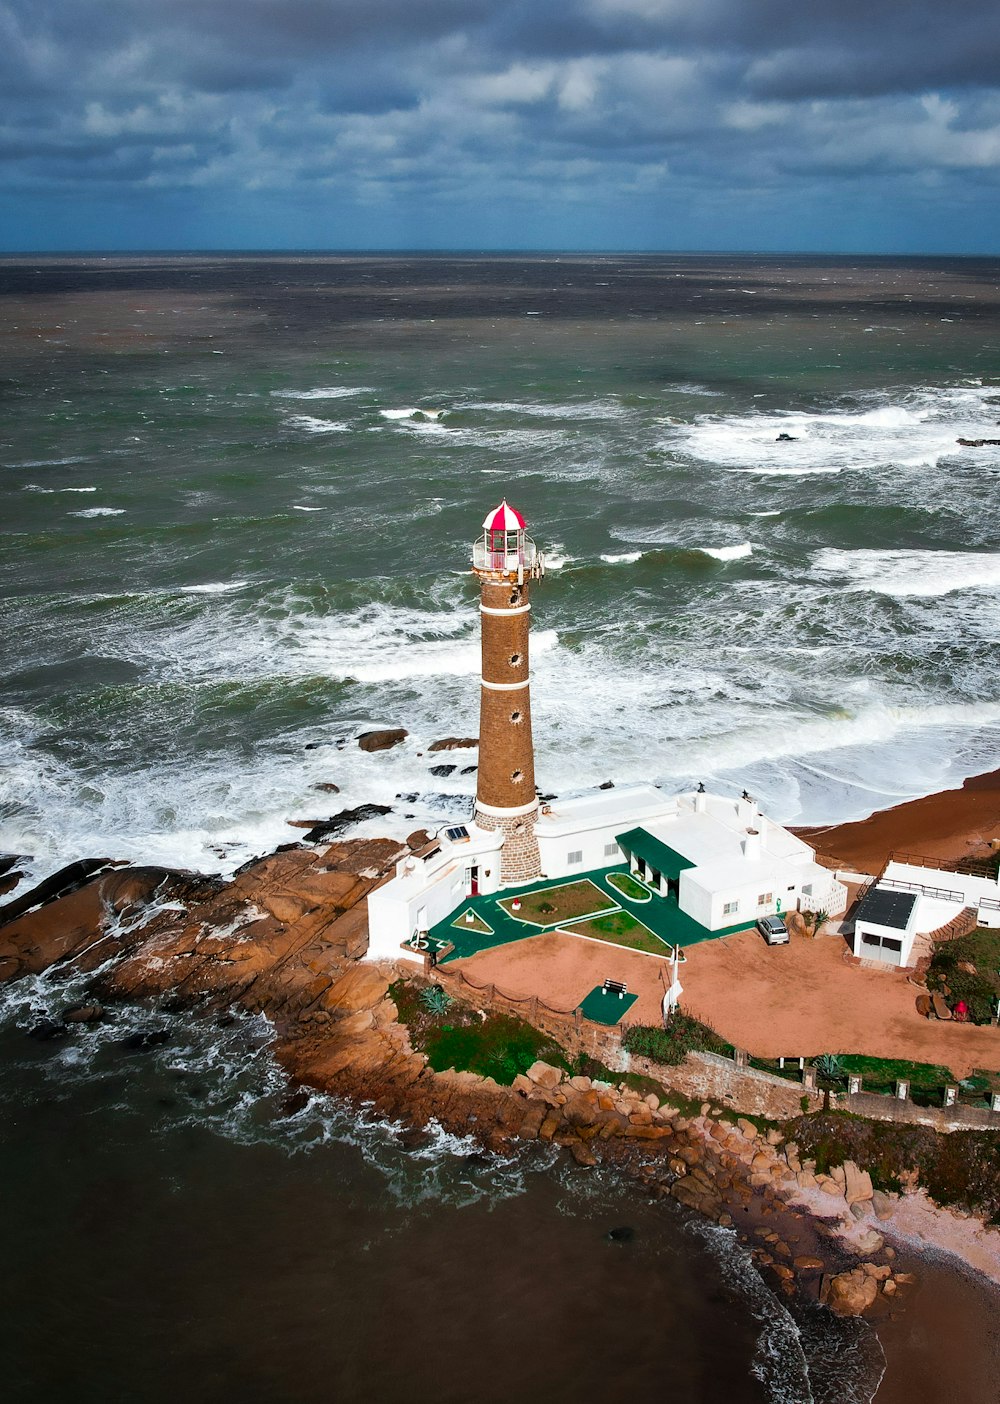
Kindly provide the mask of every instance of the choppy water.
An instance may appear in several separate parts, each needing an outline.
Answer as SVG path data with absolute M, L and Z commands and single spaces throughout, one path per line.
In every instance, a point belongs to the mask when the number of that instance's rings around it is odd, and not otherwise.
M 432 778 L 422 742 L 477 727 L 477 620 L 465 564 L 484 509 L 506 492 L 526 514 L 551 568 L 535 599 L 534 700 L 540 784 L 548 790 L 641 777 L 751 788 L 781 820 L 836 820 L 951 783 L 1000 761 L 1000 684 L 995 667 L 1000 449 L 958 449 L 958 436 L 988 437 L 1000 411 L 995 263 L 607 260 L 195 260 L 1 265 L 4 510 L 0 849 L 34 853 L 39 873 L 73 856 L 101 852 L 226 868 L 290 836 L 284 820 L 324 810 L 311 785 L 334 780 L 347 804 L 415 796 L 378 828 L 402 832 L 464 804 L 473 777 Z M 362 726 L 403 724 L 413 743 L 376 758 L 338 744 Z
M 463 806 L 474 776 L 431 777 L 427 742 L 477 728 L 477 619 L 466 560 L 484 510 L 506 493 L 526 515 L 551 567 L 534 600 L 534 709 L 539 781 L 546 791 L 638 777 L 753 790 L 779 820 L 850 818 L 1000 764 L 1000 686 L 996 667 L 1000 450 L 959 450 L 957 437 L 990 437 L 1000 413 L 996 262 L 608 259 L 227 259 L 1 262 L 0 851 L 32 853 L 35 876 L 77 856 L 107 854 L 225 871 L 293 836 L 284 821 L 374 800 L 395 806 L 371 831 L 402 833 Z M 141 1050 L 121 1040 L 165 1016 L 141 1010 L 57 1044 L 35 1044 L 24 1031 L 73 992 L 43 980 L 7 993 L 1 1023 L 0 1137 L 12 1213 L 1 1290 L 11 1397 L 130 1398 L 141 1398 L 384 1399 L 634 1398 L 638 1391 L 694 1399 L 846 1401 L 869 1394 L 881 1368 L 869 1335 L 813 1316 L 795 1322 L 763 1289 L 728 1235 L 692 1230 L 676 1206 L 643 1204 L 606 1179 L 537 1162 L 477 1163 L 446 1138 L 407 1156 L 392 1130 L 319 1100 L 288 1120 L 264 1025 L 204 1026 Z M 411 742 L 384 755 L 364 755 L 349 738 L 381 723 L 406 726 Z M 605 1230 L 624 1219 L 640 1230 L 625 1252 L 604 1242 Z
M 396 1127 L 319 1096 L 287 1116 L 287 1088 L 269 1053 L 269 1028 L 262 1018 L 200 1023 L 148 1010 L 118 1010 L 104 1025 L 75 1029 L 63 1042 L 37 1042 L 28 1032 L 81 994 L 82 982 L 62 973 L 23 982 L 0 994 L 0 1150 L 7 1215 L 0 1294 L 5 1399 L 29 1402 L 70 1394 L 79 1401 L 251 1400 L 498 1401 L 535 1397 L 541 1383 L 552 1401 L 623 1401 L 643 1396 L 739 1404 L 863 1404 L 881 1377 L 882 1355 L 871 1329 L 814 1312 L 795 1317 L 765 1288 L 731 1233 L 698 1222 L 671 1201 L 652 1203 L 606 1171 L 581 1171 L 534 1147 L 507 1162 L 478 1154 L 473 1142 L 434 1130 L 426 1143 L 405 1151 Z M 630 1241 L 609 1241 L 609 1231 L 626 1225 Z

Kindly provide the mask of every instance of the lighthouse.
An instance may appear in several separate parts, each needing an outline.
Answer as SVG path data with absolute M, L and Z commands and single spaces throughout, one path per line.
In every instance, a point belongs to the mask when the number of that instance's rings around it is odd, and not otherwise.
M 480 751 L 474 821 L 482 829 L 503 833 L 501 880 L 504 885 L 531 881 L 541 873 L 535 826 L 539 811 L 535 782 L 531 724 L 529 664 L 530 582 L 544 575 L 544 560 L 526 531 L 524 518 L 504 500 L 485 517 L 482 535 L 473 546 L 473 572 L 479 578 L 482 651 L 480 727 Z

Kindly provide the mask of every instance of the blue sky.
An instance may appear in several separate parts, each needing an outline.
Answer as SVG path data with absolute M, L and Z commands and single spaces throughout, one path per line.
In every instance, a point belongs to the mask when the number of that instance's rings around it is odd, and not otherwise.
M 0 0 L 0 250 L 247 248 L 721 249 L 997 253 L 1000 222 L 1000 4 L 969 0 L 683 0 L 225 0 Z

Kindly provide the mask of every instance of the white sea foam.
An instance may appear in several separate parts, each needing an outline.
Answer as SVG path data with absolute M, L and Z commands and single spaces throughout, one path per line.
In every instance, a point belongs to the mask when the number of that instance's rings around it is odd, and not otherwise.
M 92 508 L 82 509 L 67 513 L 67 515 L 82 518 L 91 518 L 121 515 L 125 515 L 125 509 L 116 509 L 108 507 L 94 507 Z
M 80 493 L 87 494 L 99 491 L 96 486 L 88 486 L 53 488 L 41 486 L 36 484 L 25 484 L 23 490 L 46 494 L 69 493 Z
M 753 546 L 749 543 L 741 543 L 743 544 L 721 547 L 699 547 L 695 548 L 703 553 L 721 561 L 730 561 L 744 559 L 753 554 Z
M 248 581 L 236 579 L 231 581 L 210 582 L 179 587 L 181 593 L 188 594 L 198 594 L 211 595 L 222 594 L 240 590 L 247 585 Z
M 351 425 L 341 421 L 334 421 L 306 415 L 296 415 L 288 417 L 284 422 L 287 426 L 312 434 L 347 433 L 351 431 Z
M 275 398 L 298 400 L 328 400 L 352 397 L 362 394 L 375 393 L 374 388 L 366 386 L 355 387 L 341 386 L 328 386 L 304 390 L 276 390 L 269 393 Z
M 602 554 L 600 558 L 603 562 L 611 564 L 632 564 L 638 561 L 642 558 L 643 552 L 639 551 L 631 552 Z
M 618 401 L 608 398 L 603 399 L 554 404 L 541 402 L 498 401 L 477 401 L 463 402 L 460 408 L 485 413 L 519 414 L 532 417 L 571 420 L 616 420 L 628 414 L 629 410 Z
M 946 595 L 959 590 L 982 589 L 994 591 L 1000 588 L 1000 553 L 915 550 L 849 550 L 823 549 L 815 557 L 814 569 L 843 578 L 852 590 L 867 590 L 898 597 L 930 597 Z
M 772 476 L 798 476 L 890 465 L 910 469 L 935 467 L 944 459 L 963 453 L 956 439 L 984 437 L 983 420 L 991 416 L 989 388 L 964 386 L 913 389 L 902 393 L 898 402 L 873 404 L 869 408 L 718 416 L 702 415 L 691 426 L 672 426 L 660 446 L 724 468 Z
M 323 508 L 318 507 L 293 504 L 293 510 L 309 513 L 316 512 L 321 512 Z

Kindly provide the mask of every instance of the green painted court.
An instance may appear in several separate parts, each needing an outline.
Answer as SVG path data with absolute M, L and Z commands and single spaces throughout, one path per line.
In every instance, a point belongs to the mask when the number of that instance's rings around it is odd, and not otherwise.
M 628 866 L 623 864 L 607 869 L 593 870 L 570 879 L 544 879 L 497 895 L 468 897 L 457 911 L 432 928 L 429 939 L 437 950 L 454 943 L 454 949 L 441 958 L 445 961 L 458 959 L 555 929 L 666 957 L 670 945 L 686 947 L 744 930 L 753 923 L 746 922 L 712 932 L 680 910 L 675 897 L 643 892 L 642 898 L 629 896 L 629 883 L 622 882 L 620 887 L 608 880 L 613 874 L 628 876 Z M 520 911 L 515 914 L 510 910 L 514 900 L 520 900 Z M 465 922 L 465 913 L 472 911 L 473 922 Z
M 621 996 L 613 992 L 609 992 L 602 986 L 596 986 L 582 1001 L 580 1007 L 582 1016 L 594 1022 L 612 1026 L 617 1023 L 637 1000 L 638 995 L 627 993 Z

